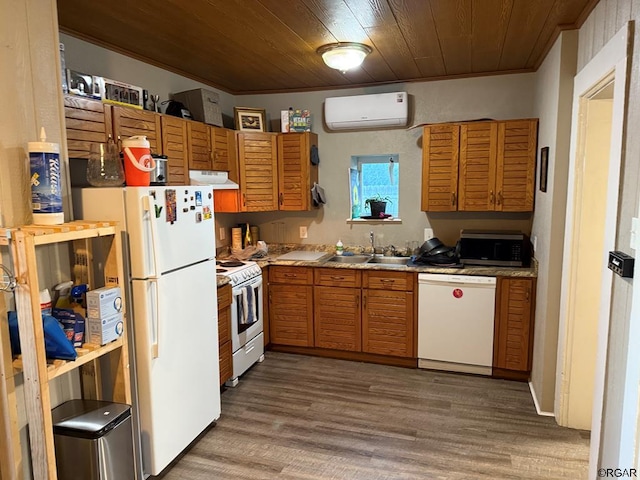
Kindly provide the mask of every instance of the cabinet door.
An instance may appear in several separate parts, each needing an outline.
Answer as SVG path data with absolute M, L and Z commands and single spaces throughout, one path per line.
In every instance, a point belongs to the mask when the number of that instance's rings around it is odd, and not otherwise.
M 263 132 L 249 133 L 243 132 L 238 135 L 238 141 L 241 203 L 242 211 L 269 211 L 278 210 L 277 155 L 276 134 Z
M 127 107 L 113 106 L 113 125 L 114 135 L 119 138 L 140 135 L 144 135 L 150 143 L 151 153 L 162 154 L 161 119 L 161 115 L 153 112 Z
M 65 120 L 69 158 L 89 158 L 90 148 L 90 143 L 103 143 L 113 136 L 112 119 L 112 107 L 99 101 L 65 94 L 64 100 Z
M 168 185 L 187 185 L 189 181 L 188 171 L 189 167 L 188 160 L 188 152 L 187 147 L 188 143 L 187 126 L 187 120 L 176 117 L 163 115 L 161 118 L 162 130 L 162 143 L 164 155 L 168 156 Z
M 424 127 L 423 132 L 422 161 L 422 192 L 421 207 L 423 211 L 457 211 L 458 182 L 459 142 L 459 133 L 460 127 L 449 123 L 448 125 L 437 125 Z
M 478 122 L 461 125 L 460 142 L 460 167 L 458 191 L 459 196 L 458 203 L 458 211 L 493 211 L 495 207 L 496 195 L 496 166 L 497 144 L 497 122 Z
M 318 142 L 317 135 L 309 132 L 303 133 L 287 133 L 278 135 L 278 162 L 279 210 L 298 211 L 312 210 L 311 189 L 314 182 L 318 182 L 318 165 L 311 165 L 310 154 L 312 145 L 317 146 Z
M 494 351 L 493 364 L 495 368 L 525 372 L 529 372 L 531 368 L 532 329 L 533 310 L 535 287 L 535 280 L 528 278 L 498 278 L 496 301 L 496 313 L 494 333 Z
M 313 286 L 307 285 L 271 284 L 269 286 L 269 316 L 270 338 L 272 344 L 309 347 L 314 346 L 313 325 Z
M 496 181 L 497 194 L 495 210 L 509 212 L 528 212 L 533 211 L 535 180 L 535 170 L 537 143 L 537 120 L 533 119 L 498 122 L 498 143 Z
M 415 335 L 414 292 L 364 289 L 362 293 L 363 299 L 362 332 L 362 351 L 368 353 L 404 357 L 415 357 Z
M 231 177 L 231 159 L 235 160 L 235 150 L 236 148 L 234 131 L 229 130 L 221 127 L 215 127 L 211 126 L 210 131 L 211 143 L 213 152 L 212 167 L 214 171 L 226 171 L 230 173 L 230 179 Z
M 188 149 L 188 168 L 195 170 L 213 170 L 210 126 L 203 123 L 187 121 Z
M 361 292 L 360 288 L 349 288 L 314 286 L 314 312 L 315 346 L 318 347 L 346 351 L 361 352 L 361 304 L 360 300 Z

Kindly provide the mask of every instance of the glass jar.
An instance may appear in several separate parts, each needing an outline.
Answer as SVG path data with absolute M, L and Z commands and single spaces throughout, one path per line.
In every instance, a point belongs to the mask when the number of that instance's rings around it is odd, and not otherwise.
M 87 169 L 87 180 L 92 186 L 99 187 L 118 187 L 123 185 L 125 177 L 122 163 L 117 145 L 111 141 L 107 143 L 92 143 L 90 147 L 90 152 Z

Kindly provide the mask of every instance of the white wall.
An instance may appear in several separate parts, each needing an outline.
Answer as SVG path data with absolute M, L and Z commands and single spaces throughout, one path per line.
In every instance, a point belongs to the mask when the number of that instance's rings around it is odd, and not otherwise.
M 536 73 L 535 114 L 539 119 L 538 149 L 549 146 L 548 178 L 547 191 L 542 193 L 537 187 L 531 238 L 536 240 L 536 256 L 538 264 L 533 362 L 531 378 L 532 393 L 540 410 L 552 414 L 554 405 L 562 263 L 570 139 L 573 80 L 576 71 L 578 31 L 565 31 L 560 36 Z M 538 152 L 537 181 L 540 177 L 540 161 Z

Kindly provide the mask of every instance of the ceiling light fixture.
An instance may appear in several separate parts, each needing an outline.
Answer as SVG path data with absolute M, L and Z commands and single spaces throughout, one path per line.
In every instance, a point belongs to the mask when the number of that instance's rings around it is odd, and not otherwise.
M 318 48 L 317 53 L 321 55 L 326 65 L 332 68 L 339 70 L 344 73 L 361 65 L 367 55 L 372 52 L 372 48 L 364 44 L 352 42 L 339 42 L 325 45 Z

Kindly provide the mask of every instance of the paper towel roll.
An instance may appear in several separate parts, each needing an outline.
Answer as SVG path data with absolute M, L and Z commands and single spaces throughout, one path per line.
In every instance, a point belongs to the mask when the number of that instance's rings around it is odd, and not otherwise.
M 242 249 L 242 229 L 240 228 L 232 228 L 232 249 Z

